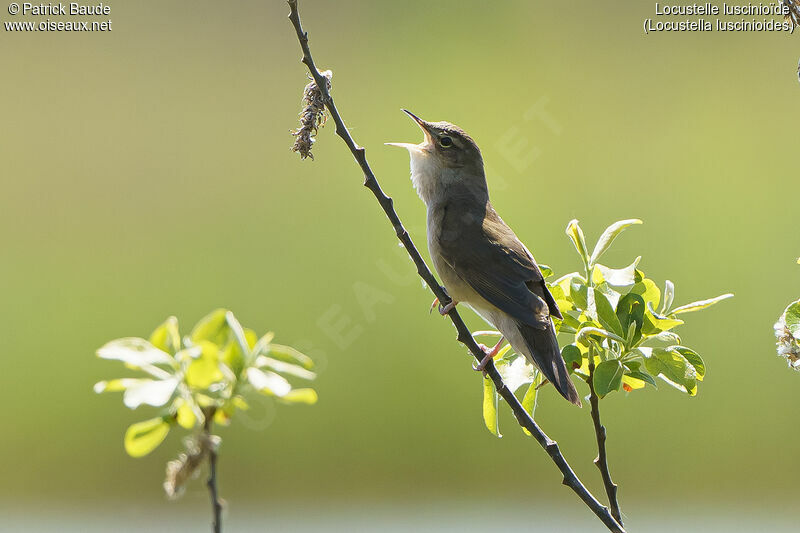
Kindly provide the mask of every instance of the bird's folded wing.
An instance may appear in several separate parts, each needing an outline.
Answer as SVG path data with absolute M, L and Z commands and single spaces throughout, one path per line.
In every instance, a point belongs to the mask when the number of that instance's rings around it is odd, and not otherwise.
M 460 277 L 488 302 L 523 323 L 536 327 L 548 327 L 550 313 L 559 316 L 558 308 L 553 301 L 554 313 L 545 299 L 552 300 L 537 264 L 526 248 L 489 205 L 484 216 L 469 219 L 456 215 L 461 209 L 448 209 L 444 214 L 439 241 L 443 257 Z

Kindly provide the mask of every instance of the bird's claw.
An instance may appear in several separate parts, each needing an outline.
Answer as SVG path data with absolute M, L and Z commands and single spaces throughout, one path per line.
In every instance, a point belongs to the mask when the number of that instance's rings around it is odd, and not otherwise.
M 483 344 L 478 345 L 485 354 L 482 360 L 477 364 L 479 365 L 473 367 L 476 371 L 485 372 L 485 368 L 488 363 L 498 354 L 502 345 L 504 341 L 504 337 L 501 337 L 497 344 L 491 349 Z
M 438 298 L 435 298 L 431 305 L 429 312 L 432 312 L 433 308 L 438 305 L 438 311 L 441 316 L 445 316 L 454 308 L 457 303 L 452 299 L 449 304 L 442 306 Z
M 444 316 L 448 314 L 451 310 L 455 308 L 457 302 L 453 300 L 451 300 L 448 304 L 443 306 L 440 303 L 438 310 L 441 316 Z

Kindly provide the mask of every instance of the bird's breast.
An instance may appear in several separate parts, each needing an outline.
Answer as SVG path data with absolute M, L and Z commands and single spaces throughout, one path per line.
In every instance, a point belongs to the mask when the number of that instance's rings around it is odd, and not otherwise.
M 437 175 L 441 172 L 441 168 L 436 159 L 428 153 L 423 151 L 410 151 L 411 180 L 413 185 L 419 196 L 426 205 L 430 205 L 436 195 Z

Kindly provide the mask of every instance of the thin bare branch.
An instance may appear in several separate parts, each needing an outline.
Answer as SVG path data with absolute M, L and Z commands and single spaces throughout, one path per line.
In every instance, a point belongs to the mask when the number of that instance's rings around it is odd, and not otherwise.
M 350 150 L 364 175 L 364 184 L 373 194 L 392 225 L 397 236 L 409 254 L 417 269 L 419 275 L 443 305 L 447 305 L 451 300 L 425 263 L 394 209 L 393 200 L 384 193 L 366 159 L 364 149 L 356 144 L 345 125 L 327 88 L 327 80 L 316 67 L 309 48 L 307 33 L 303 30 L 298 11 L 297 0 L 289 0 L 290 13 L 289 18 L 294 27 L 303 53 L 302 61 L 308 68 L 317 86 L 322 91 L 324 102 L 335 125 L 336 131 Z M 560 450 L 558 444 L 547 436 L 538 426 L 513 393 L 504 383 L 491 360 L 484 370 L 492 380 L 498 392 L 511 408 L 520 425 L 529 431 L 537 441 L 546 451 L 563 475 L 562 483 L 572 489 L 578 496 L 598 517 L 611 532 L 624 533 L 624 529 L 614 518 L 607 507 L 603 506 L 583 485 L 567 462 Z M 447 314 L 458 332 L 457 339 L 468 348 L 474 357 L 479 361 L 483 358 L 484 353 L 475 341 L 455 307 Z
M 607 460 L 606 445 L 606 428 L 601 424 L 599 408 L 599 398 L 595 391 L 593 380 L 595 367 L 593 350 L 590 347 L 589 360 L 589 376 L 587 380 L 589 386 L 590 392 L 591 416 L 593 421 L 598 450 L 598 454 L 594 461 L 601 474 L 605 489 L 609 502 L 611 513 L 619 524 L 623 524 L 622 518 L 617 496 L 618 486 L 612 481 Z
M 221 533 L 222 529 L 222 503 L 218 495 L 217 478 L 217 461 L 218 457 L 217 450 L 217 440 L 211 432 L 215 410 L 211 408 L 205 412 L 205 420 L 203 428 L 203 438 L 207 440 L 209 448 L 208 454 L 209 468 L 209 476 L 207 480 L 207 484 L 213 511 L 213 522 L 212 524 L 214 533 Z

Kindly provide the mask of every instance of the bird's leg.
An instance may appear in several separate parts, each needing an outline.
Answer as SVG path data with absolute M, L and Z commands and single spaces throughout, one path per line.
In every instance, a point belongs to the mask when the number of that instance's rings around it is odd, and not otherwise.
M 438 298 L 435 298 L 431 305 L 429 313 L 432 309 L 438 305 L 438 311 L 441 316 L 445 316 L 455 307 L 458 302 L 451 300 L 451 302 L 444 306 L 442 306 Z
M 484 351 L 485 355 L 478 365 L 475 369 L 477 371 L 484 371 L 485 367 L 488 363 L 491 360 L 498 354 L 503 343 L 505 339 L 501 336 L 499 340 L 495 346 L 490 349 L 486 346 L 482 344 L 479 344 L 479 347 Z
M 450 300 L 452 301 L 443 307 L 440 303 L 438 310 L 441 316 L 444 316 L 448 314 L 452 309 L 454 309 L 457 304 L 458 303 L 454 300 Z

